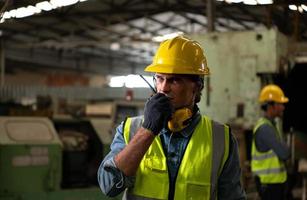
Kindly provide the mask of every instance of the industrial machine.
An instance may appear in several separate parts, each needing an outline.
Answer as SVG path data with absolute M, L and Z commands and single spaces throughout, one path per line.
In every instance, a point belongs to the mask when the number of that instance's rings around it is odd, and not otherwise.
M 85 115 L 81 117 L 74 117 L 67 115 L 55 115 L 50 118 L 46 117 L 28 116 L 4 116 L 0 117 L 0 200 L 97 200 L 110 199 L 103 195 L 98 185 L 97 178 L 97 170 L 103 158 L 109 151 L 109 146 L 112 141 L 114 127 L 120 123 L 127 116 L 140 115 L 144 105 L 144 101 L 111 101 L 97 104 L 88 105 L 85 109 Z
M 269 30 L 233 32 L 216 32 L 198 35 L 194 35 L 192 38 L 200 42 L 204 48 L 208 61 L 208 65 L 210 69 L 209 81 L 205 83 L 204 95 L 199 104 L 201 112 L 208 115 L 221 122 L 228 123 L 232 120 L 239 118 L 244 122 L 245 126 L 249 128 L 253 126 L 260 115 L 260 108 L 257 100 L 261 87 L 269 82 L 273 82 L 274 75 L 286 72 L 287 68 L 288 50 L 288 39 L 281 33 L 274 29 Z
M 96 177 L 97 169 L 104 153 L 108 152 L 109 145 L 111 138 L 111 134 L 103 135 L 103 131 L 96 130 L 93 124 L 108 125 L 110 127 L 112 121 L 96 119 L 91 122 L 91 120 L 69 119 L 56 119 L 53 121 L 44 117 L 0 117 L 0 200 L 33 200 L 37 199 L 46 200 L 59 200 L 63 199 L 84 200 L 96 200 L 107 199 L 101 192 L 98 186 Z

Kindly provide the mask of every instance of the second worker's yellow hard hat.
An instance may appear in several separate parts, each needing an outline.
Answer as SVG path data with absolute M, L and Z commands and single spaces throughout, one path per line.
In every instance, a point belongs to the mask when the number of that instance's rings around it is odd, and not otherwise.
M 261 90 L 259 97 L 259 102 L 262 103 L 272 101 L 278 103 L 286 103 L 290 100 L 284 95 L 284 93 L 280 87 L 274 84 L 270 84 L 266 86 Z

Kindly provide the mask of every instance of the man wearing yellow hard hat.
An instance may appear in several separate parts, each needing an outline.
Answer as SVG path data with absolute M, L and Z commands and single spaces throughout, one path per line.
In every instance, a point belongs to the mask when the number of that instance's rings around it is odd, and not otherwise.
M 197 104 L 200 100 L 202 90 L 204 86 L 204 76 L 209 73 L 205 56 L 200 44 L 183 36 L 179 36 L 161 43 L 157 51 L 152 64 L 146 67 L 145 71 L 154 73 L 155 86 L 157 93 L 150 97 L 146 103 L 143 116 L 128 118 L 117 128 L 115 137 L 111 146 L 111 151 L 103 160 L 98 171 L 98 180 L 103 193 L 111 197 L 116 196 L 125 191 L 122 199 L 174 199 L 178 200 L 197 199 L 218 199 L 222 200 L 245 199 L 245 194 L 240 183 L 240 170 L 237 144 L 228 127 L 200 114 Z
M 286 199 L 285 194 L 287 175 L 286 168 L 284 162 L 290 157 L 290 153 L 289 149 L 283 141 L 282 133 L 275 119 L 283 117 L 284 105 L 289 101 L 279 86 L 273 84 L 269 84 L 262 89 L 259 96 L 259 101 L 264 112 L 264 116 L 258 120 L 253 130 L 252 155 L 252 161 L 251 163 L 252 171 L 256 178 L 256 183 L 258 187 L 258 191 L 262 200 L 276 199 L 277 200 Z

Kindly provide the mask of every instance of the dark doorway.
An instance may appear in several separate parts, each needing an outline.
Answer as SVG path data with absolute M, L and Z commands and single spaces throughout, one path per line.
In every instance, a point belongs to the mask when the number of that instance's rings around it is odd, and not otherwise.
M 307 62 L 302 64 L 296 64 L 290 72 L 287 80 L 285 83 L 285 90 L 286 96 L 288 96 L 290 100 L 286 107 L 284 114 L 284 127 L 286 131 L 290 130 L 290 126 L 295 130 L 297 130 L 307 134 Z

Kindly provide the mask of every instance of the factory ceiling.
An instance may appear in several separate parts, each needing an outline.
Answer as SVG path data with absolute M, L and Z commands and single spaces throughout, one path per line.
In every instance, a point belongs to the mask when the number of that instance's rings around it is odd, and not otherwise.
M 305 0 L 279 0 L 267 5 L 248 5 L 241 3 L 228 3 L 224 1 L 200 0 L 88 0 L 49 11 L 44 11 L 38 14 L 26 17 L 6 19 L 0 26 L 3 50 L 6 60 L 6 71 L 17 66 L 29 67 L 35 69 L 41 67 L 60 68 L 108 74 L 119 74 L 136 72 L 150 62 L 158 42 L 153 42 L 152 37 L 177 32 L 182 32 L 186 34 L 206 33 L 212 31 L 229 31 L 258 30 L 266 28 L 277 28 L 283 33 L 297 41 L 303 42 L 307 41 L 307 10 L 289 10 L 289 5 L 304 5 Z M 25 0 L 21 1 L 13 0 L 2 1 L 0 3 L 2 13 L 25 6 L 34 5 L 43 1 L 35 0 Z

